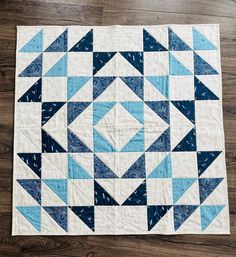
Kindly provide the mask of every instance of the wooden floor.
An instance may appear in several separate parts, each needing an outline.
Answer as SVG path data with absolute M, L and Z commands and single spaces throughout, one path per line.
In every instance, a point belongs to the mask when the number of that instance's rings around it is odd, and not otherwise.
M 102 257 L 161 256 L 193 256 L 197 257 L 236 256 L 236 0 L 230 0 L 143 0 L 41 0 L 0 0 L 0 257 L 26 257 L 39 256 L 43 257 L 74 256 Z M 168 23 L 219 23 L 221 31 L 222 65 L 223 75 L 223 99 L 227 165 L 231 222 L 231 236 L 193 235 L 163 236 L 158 235 L 148 236 L 94 236 L 72 237 L 11 237 L 11 208 L 13 121 L 14 75 L 15 61 L 16 25 L 81 25 L 142 24 L 146 25 L 155 24 L 165 24 Z

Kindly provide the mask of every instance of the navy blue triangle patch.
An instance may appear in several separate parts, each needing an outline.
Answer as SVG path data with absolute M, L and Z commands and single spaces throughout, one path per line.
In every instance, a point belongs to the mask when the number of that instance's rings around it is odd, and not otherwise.
M 86 35 L 79 40 L 80 41 L 76 43 L 70 50 L 70 52 L 92 52 L 93 50 L 93 30 L 91 29 Z
M 142 74 L 143 74 L 143 52 L 120 52 L 120 53 L 128 62 Z
M 93 232 L 94 230 L 94 206 L 71 206 L 70 209 L 86 224 Z
M 201 57 L 195 52 L 194 53 L 194 74 L 197 75 L 214 75 L 219 73 L 208 63 Z
M 143 32 L 143 47 L 144 51 L 148 51 L 146 52 L 153 51 L 167 51 L 167 49 L 162 45 L 151 35 L 144 29 Z
M 27 166 L 31 168 L 34 173 L 40 178 L 41 178 L 41 153 L 18 153 L 18 156 L 24 161 Z
M 195 102 L 193 101 L 183 100 L 185 101 L 171 101 L 172 104 L 186 117 L 194 124 L 195 124 Z
M 197 208 L 199 206 L 195 205 L 175 205 L 174 207 L 173 205 L 174 211 L 174 227 L 175 231 L 179 229 L 184 222 L 190 217 Z
M 94 180 L 94 196 L 95 206 L 108 206 L 119 205 L 107 191 L 102 187 Z
M 200 201 L 201 205 L 212 192 L 213 192 L 223 179 L 224 178 L 199 178 L 199 187 Z
M 179 151 L 196 151 L 196 135 L 195 128 L 193 128 L 179 143 L 172 151 L 178 152 Z
M 122 177 L 123 178 L 144 178 L 146 177 L 145 162 L 145 154 L 142 154 L 132 165 L 125 173 Z
M 19 99 L 18 102 L 41 102 L 42 83 L 42 79 L 41 78 L 33 84 Z
M 67 207 L 63 206 L 51 206 L 49 207 L 47 206 L 42 208 L 46 209 L 45 210 L 53 219 L 61 228 L 67 232 L 68 230 L 68 212 Z
M 41 77 L 42 75 L 42 54 L 40 54 L 37 58 L 30 63 L 18 76 L 21 77 Z
M 77 136 L 68 129 L 68 152 L 72 153 L 74 153 L 72 152 L 77 153 L 75 152 L 80 153 L 84 152 L 87 153 L 92 151 L 77 137 Z
M 167 129 L 166 129 L 154 143 L 153 142 L 146 151 L 147 152 L 166 152 L 170 151 L 170 128 L 169 128 Z
M 95 100 L 98 96 L 102 94 L 107 87 L 117 78 L 115 77 L 93 77 L 93 100 Z
M 46 52 L 67 52 L 68 36 L 68 31 L 67 29 L 53 41 L 45 51 Z
M 93 75 L 94 75 L 107 63 L 111 60 L 116 53 L 117 52 L 93 52 Z
M 200 177 L 209 166 L 213 163 L 216 158 L 220 155 L 221 151 L 203 151 L 201 152 L 197 152 L 197 156 L 198 170 L 198 176 Z
M 145 101 L 146 104 L 161 118 L 168 124 L 169 124 L 170 120 L 170 112 L 169 101 Z
M 45 131 L 42 128 L 42 152 L 47 153 L 65 152 L 66 152 L 64 148 L 54 139 Z
M 64 102 L 43 102 L 42 105 L 42 126 L 50 119 L 51 119 L 54 114 L 66 103 Z
M 68 102 L 67 105 L 67 122 L 69 126 L 84 110 L 89 106 L 91 102 Z
M 144 180 L 135 190 L 125 201 L 122 205 L 140 205 L 147 205 L 147 199 L 146 184 L 146 180 Z
M 191 52 L 191 48 L 171 29 L 169 27 L 168 31 L 169 43 L 169 50 L 172 51 L 188 51 L 190 50 Z
M 17 182 L 33 197 L 41 206 L 41 180 L 39 179 L 17 179 Z
M 173 205 L 149 205 L 151 206 L 147 206 L 147 210 L 148 226 L 148 231 L 150 231 L 165 215 L 172 206 Z
M 194 77 L 195 96 L 195 100 L 219 100 L 219 98 L 207 87 L 201 82 L 198 78 Z
M 132 76 L 134 77 L 120 77 L 125 84 L 140 98 L 143 100 L 144 88 L 144 81 L 143 77 L 139 76 L 134 76 L 136 77 Z
M 104 178 L 102 179 L 111 178 L 118 178 L 116 174 L 114 174 L 112 170 L 105 164 L 94 154 L 94 177 L 97 178 Z

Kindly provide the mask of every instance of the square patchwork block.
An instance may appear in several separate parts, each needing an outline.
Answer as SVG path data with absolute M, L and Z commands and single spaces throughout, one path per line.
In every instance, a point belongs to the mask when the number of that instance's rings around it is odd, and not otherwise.
M 101 27 L 79 26 L 20 26 L 17 30 L 14 145 L 13 214 L 12 235 L 96 235 L 151 234 L 229 234 L 229 220 L 222 109 L 222 95 L 219 38 L 219 30 L 217 25 L 162 25 L 160 26 L 105 26 Z

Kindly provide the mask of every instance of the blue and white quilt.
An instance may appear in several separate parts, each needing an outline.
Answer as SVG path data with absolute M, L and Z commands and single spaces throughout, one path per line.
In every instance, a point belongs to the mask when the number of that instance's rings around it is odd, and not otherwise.
M 165 234 L 229 234 L 229 219 L 222 110 L 222 96 L 219 30 L 218 25 L 163 25 L 161 26 L 110 26 L 98 27 L 76 26 L 21 26 L 17 28 L 15 111 L 13 207 L 13 235 L 68 235 Z

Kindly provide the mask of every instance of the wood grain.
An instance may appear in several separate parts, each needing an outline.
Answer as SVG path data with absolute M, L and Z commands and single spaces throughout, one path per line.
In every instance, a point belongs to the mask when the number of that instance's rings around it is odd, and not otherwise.
M 49 257 L 68 256 L 106 257 L 161 256 L 165 257 L 182 256 L 204 257 L 229 256 L 236 256 L 236 2 L 232 0 L 212 0 L 208 1 L 198 0 L 100 0 L 0 0 L 0 7 L 0 146 L 0 257 Z M 61 236 L 41 237 L 11 237 L 12 162 L 13 130 L 14 75 L 15 61 L 16 25 L 100 25 L 123 24 L 129 25 L 140 24 L 164 24 L 167 23 L 219 23 L 221 31 L 221 41 L 223 84 L 223 102 L 227 168 L 231 226 L 231 236 L 195 235 L 161 236 L 157 235 L 145 236 L 85 236 L 75 237 L 71 236 L 65 237 Z

